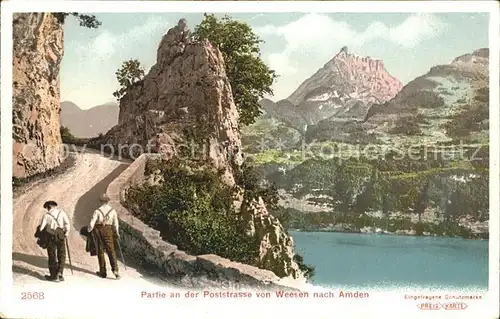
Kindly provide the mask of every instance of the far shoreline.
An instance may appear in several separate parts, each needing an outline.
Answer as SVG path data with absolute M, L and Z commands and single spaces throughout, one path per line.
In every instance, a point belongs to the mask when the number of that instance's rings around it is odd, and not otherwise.
M 410 237 L 425 237 L 448 238 L 469 240 L 484 240 L 489 241 L 489 232 L 488 234 L 488 238 L 476 237 L 472 237 L 466 238 L 459 236 L 453 236 L 430 234 L 422 234 L 420 235 L 404 233 L 379 232 L 373 232 L 351 231 L 347 231 L 324 229 L 286 229 L 290 232 L 313 233 L 332 233 L 355 234 L 368 235 L 387 236 Z

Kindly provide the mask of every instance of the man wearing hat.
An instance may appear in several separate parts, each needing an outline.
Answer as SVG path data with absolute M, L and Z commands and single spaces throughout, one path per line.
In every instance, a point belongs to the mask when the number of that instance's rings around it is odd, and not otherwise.
M 57 208 L 58 204 L 54 201 L 48 201 L 44 203 L 43 208 L 47 210 L 38 226 L 40 231 L 47 231 L 47 242 L 48 264 L 50 275 L 45 276 L 46 279 L 52 281 L 64 281 L 63 273 L 66 259 L 66 251 L 65 240 L 68 236 L 70 231 L 70 224 L 68 216 L 64 211 Z
M 108 256 L 112 271 L 116 279 L 120 278 L 115 247 L 114 239 L 119 237 L 119 229 L 117 213 L 109 204 L 109 198 L 105 193 L 100 197 L 101 205 L 93 214 L 90 222 L 88 228 L 89 233 L 93 231 L 97 244 L 97 252 L 99 267 L 97 275 L 103 278 L 107 278 L 107 273 L 104 252 L 105 251 Z

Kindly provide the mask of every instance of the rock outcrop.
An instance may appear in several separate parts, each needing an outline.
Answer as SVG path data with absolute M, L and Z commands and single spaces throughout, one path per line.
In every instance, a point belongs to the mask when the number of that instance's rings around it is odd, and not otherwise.
M 157 51 L 157 62 L 143 79 L 130 88 L 120 102 L 119 123 L 105 135 L 103 141 L 128 155 L 136 156 L 147 151 L 160 153 L 165 157 L 182 156 L 186 161 L 195 160 L 211 164 L 216 168 L 224 171 L 225 180 L 231 187 L 235 185 L 234 171 L 242 164 L 242 151 L 238 120 L 238 113 L 232 96 L 231 87 L 226 75 L 223 57 L 219 49 L 206 41 L 192 41 L 184 19 L 163 36 Z M 239 211 L 247 217 L 250 233 L 258 233 L 262 240 L 261 251 L 261 259 L 262 267 L 275 271 L 278 276 L 300 277 L 298 266 L 293 259 L 293 241 L 286 233 L 278 221 L 268 214 L 261 199 L 254 205 L 247 205 Z M 192 151 L 186 154 L 186 149 Z
M 249 203 L 244 202 L 241 208 L 241 213 L 248 223 L 249 227 L 249 235 L 257 234 L 261 238 L 260 255 L 260 267 L 266 269 L 273 271 L 277 276 L 282 277 L 290 276 L 294 278 L 300 277 L 301 273 L 296 263 L 293 258 L 294 254 L 294 245 L 293 238 L 287 234 L 284 228 L 276 217 L 269 214 L 263 201 L 262 197 Z
M 232 174 L 232 162 L 241 163 L 241 143 L 238 128 L 238 113 L 232 97 L 231 87 L 226 75 L 223 58 L 219 50 L 207 42 L 191 42 L 188 36 L 189 32 L 180 21 L 179 25 L 169 30 L 163 37 L 157 50 L 157 62 L 143 80 L 130 88 L 120 102 L 119 123 L 105 135 L 107 143 L 128 152 L 123 155 L 136 155 L 144 151 L 159 152 L 167 156 L 178 155 L 193 144 L 194 152 L 189 154 L 190 158 L 202 159 L 212 161 L 216 168 L 226 170 L 228 183 L 235 183 Z
M 15 13 L 13 23 L 13 168 L 13 177 L 22 178 L 31 176 L 59 166 L 61 162 L 60 150 L 61 142 L 59 118 L 60 106 L 59 68 L 63 53 L 63 33 L 62 26 L 52 13 Z
M 369 107 L 375 103 L 383 103 L 393 98 L 402 87 L 402 83 L 387 72 L 382 61 L 368 57 L 361 57 L 348 52 L 347 47 L 343 47 L 337 54 L 312 76 L 304 81 L 287 99 L 274 103 L 266 99 L 260 103 L 266 111 L 274 117 L 281 120 L 302 132 L 308 127 L 328 118 L 351 119 L 363 119 Z

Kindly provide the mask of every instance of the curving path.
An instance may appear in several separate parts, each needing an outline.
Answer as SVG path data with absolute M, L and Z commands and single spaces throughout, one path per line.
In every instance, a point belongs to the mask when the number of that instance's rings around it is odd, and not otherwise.
M 14 199 L 13 206 L 13 280 L 15 285 L 35 284 L 40 285 L 69 285 L 73 282 L 83 280 L 87 283 L 91 281 L 102 282 L 103 280 L 94 274 L 98 269 L 97 256 L 92 257 L 85 250 L 85 239 L 78 233 L 81 227 L 87 225 L 93 210 L 99 206 L 99 197 L 106 189 L 110 182 L 126 169 L 129 163 L 101 156 L 98 152 L 86 151 L 81 153 L 74 153 L 76 157 L 76 162 L 74 166 L 60 175 L 37 182 L 30 186 Z M 44 275 L 48 274 L 46 250 L 41 249 L 36 243 L 34 236 L 35 230 L 44 212 L 43 203 L 48 200 L 55 200 L 63 210 L 67 212 L 72 225 L 69 237 L 70 250 L 73 267 L 73 274 L 71 274 L 68 258 L 65 273 L 66 282 L 56 283 L 44 281 Z M 134 279 L 146 280 L 136 269 L 128 266 L 126 271 L 120 261 L 120 269 L 123 278 L 119 281 L 114 280 L 116 284 Z M 111 279 L 112 275 L 110 269 L 107 276 Z M 106 258 L 108 267 L 109 263 Z

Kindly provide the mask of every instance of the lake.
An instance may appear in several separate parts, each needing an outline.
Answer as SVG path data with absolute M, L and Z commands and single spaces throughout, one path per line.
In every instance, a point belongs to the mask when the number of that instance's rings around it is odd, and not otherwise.
M 316 273 L 310 282 L 315 285 L 325 287 L 366 287 L 383 289 L 400 287 L 429 288 L 479 289 L 484 291 L 488 286 L 488 240 L 470 240 L 455 238 L 433 237 L 422 237 L 324 232 L 302 232 L 290 231 L 294 239 L 297 253 L 303 255 L 305 263 L 315 265 Z

